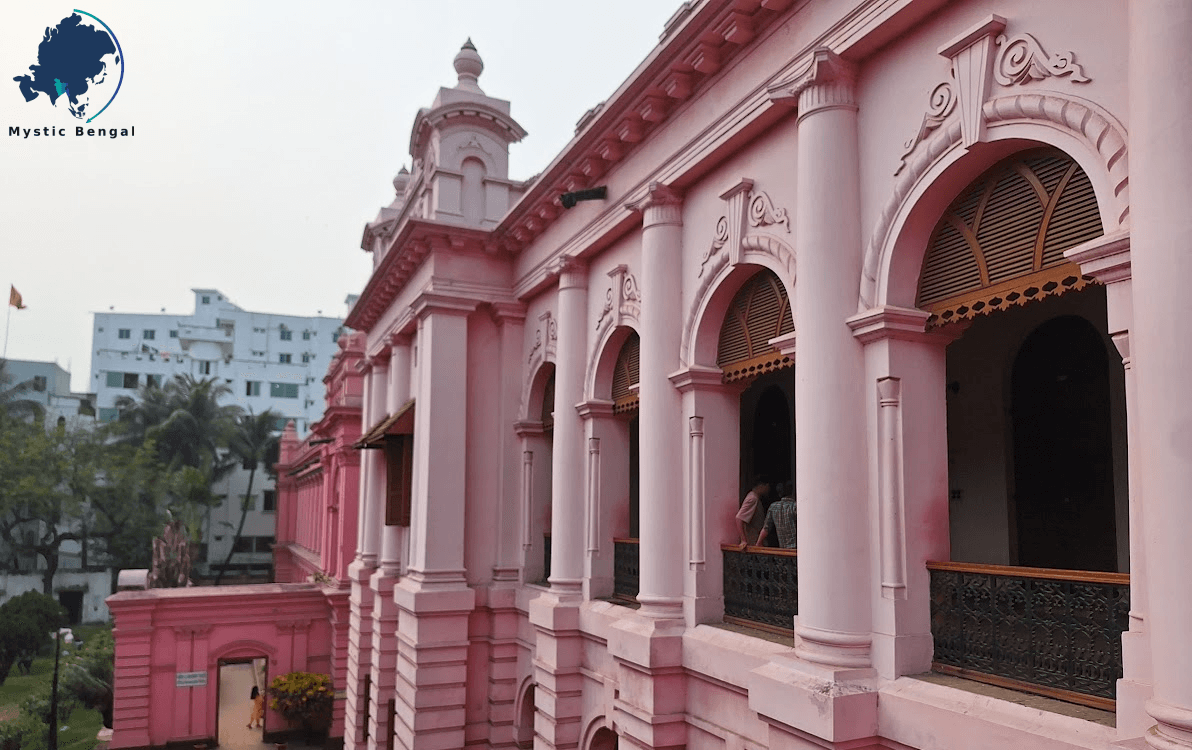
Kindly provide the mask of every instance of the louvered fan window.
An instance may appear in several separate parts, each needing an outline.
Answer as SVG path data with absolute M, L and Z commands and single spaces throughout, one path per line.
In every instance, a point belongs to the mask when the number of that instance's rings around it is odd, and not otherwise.
M 547 381 L 544 388 L 541 419 L 544 430 L 549 431 L 553 430 L 554 422 L 555 380 L 555 375 L 552 371 Z
M 637 333 L 631 333 L 621 347 L 615 366 L 613 377 L 611 396 L 614 402 L 614 414 L 625 414 L 637 410 L 639 403 L 639 398 L 636 387 L 639 381 L 640 339 Z
M 730 305 L 720 332 L 717 363 L 724 371 L 724 382 L 739 380 L 794 365 L 790 359 L 774 350 L 769 344 L 768 340 L 794 331 L 792 312 L 785 288 L 776 275 L 769 271 L 762 271 L 753 277 L 740 289 Z
M 1080 288 L 1094 281 L 1080 274 L 1079 267 L 1063 258 L 1064 251 L 1104 233 L 1091 181 L 1075 161 L 1060 151 L 1030 151 L 1002 162 L 977 179 L 954 201 L 936 226 L 921 272 L 917 305 L 932 314 L 927 326 L 933 327 Z

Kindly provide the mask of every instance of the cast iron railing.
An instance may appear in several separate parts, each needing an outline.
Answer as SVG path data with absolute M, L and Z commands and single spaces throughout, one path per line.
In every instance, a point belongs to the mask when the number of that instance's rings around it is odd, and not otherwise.
M 639 539 L 614 539 L 614 591 L 613 598 L 622 600 L 635 602 L 639 589 Z
M 931 582 L 931 619 L 934 644 L 934 670 L 1113 710 L 1117 680 L 1123 676 L 1121 634 L 1128 628 L 1129 574 L 971 564 L 928 562 Z
M 723 567 L 723 584 L 726 621 L 740 621 L 745 624 L 788 633 L 793 629 L 793 618 L 797 613 L 798 584 L 797 579 L 797 550 L 760 547 L 749 547 L 742 551 L 735 545 L 722 545 Z

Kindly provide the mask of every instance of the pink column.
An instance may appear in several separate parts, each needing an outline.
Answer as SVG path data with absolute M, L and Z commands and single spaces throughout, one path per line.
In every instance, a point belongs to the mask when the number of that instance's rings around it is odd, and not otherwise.
M 800 362 L 795 375 L 799 574 L 799 616 L 796 628 L 798 655 L 806 660 L 832 666 L 856 667 L 870 664 L 870 583 L 868 493 L 865 457 L 864 364 L 861 347 L 844 321 L 856 312 L 862 248 L 860 222 L 857 117 L 852 69 L 829 50 L 818 50 L 810 73 L 792 92 L 798 102 L 796 247 L 799 253 L 798 284 L 794 313 Z
M 493 581 L 517 582 L 520 564 L 520 551 L 519 546 L 521 513 L 522 441 L 507 437 L 499 442 L 502 458 L 500 466 L 499 505 L 500 513 L 497 561 L 493 569 Z M 517 422 L 523 374 L 522 362 L 525 310 L 521 304 L 498 304 L 493 307 L 499 327 L 501 345 L 500 425 L 509 425 Z
M 475 592 L 466 585 L 464 562 L 465 464 L 470 441 L 460 441 L 467 433 L 468 383 L 468 316 L 475 308 L 475 301 L 437 297 L 415 303 L 420 318 L 417 342 L 419 375 L 414 437 L 414 474 L 408 571 L 393 588 L 398 609 L 395 745 L 408 750 L 465 746 L 466 690 L 468 675 L 468 621 L 475 604 Z
M 679 369 L 679 351 L 682 333 L 682 206 L 678 195 L 665 185 L 651 182 L 646 197 L 630 207 L 643 213 L 640 287 L 650 291 L 642 295 L 640 320 L 643 332 L 640 359 L 640 494 L 648 500 L 640 505 L 640 585 L 638 597 L 643 615 L 659 618 L 682 618 L 684 571 L 683 496 L 681 492 L 684 448 L 681 397 L 668 377 Z
M 1154 692 L 1146 710 L 1159 723 L 1146 735 L 1150 746 L 1167 750 L 1192 747 L 1192 597 L 1192 544 L 1188 544 L 1188 531 L 1192 526 L 1192 502 L 1188 502 L 1188 489 L 1192 484 L 1192 403 L 1187 396 L 1192 354 L 1188 347 L 1187 321 L 1192 318 L 1192 299 L 1186 287 L 1192 275 L 1192 255 L 1188 247 L 1192 232 L 1192 143 L 1186 128 L 1192 117 L 1192 93 L 1185 83 L 1192 77 L 1192 5 L 1178 0 L 1138 0 L 1130 3 L 1130 47 L 1129 72 L 1131 229 L 1135 364 L 1140 422 L 1140 456 L 1147 507 L 1145 515 L 1149 618 Z
M 374 593 L 369 584 L 371 574 L 377 563 L 376 551 L 367 549 L 367 529 L 373 524 L 369 503 L 370 470 L 375 450 L 362 450 L 359 465 L 357 524 L 357 558 L 348 568 L 352 590 L 350 602 L 347 677 L 344 732 L 345 746 L 349 748 L 361 748 L 366 746 L 368 730 L 364 718 L 367 711 L 366 681 L 371 680 L 371 672 Z M 363 384 L 361 430 L 367 430 L 374 422 L 371 369 L 367 359 L 362 364 Z
M 575 407 L 582 401 L 582 389 L 586 366 L 587 326 L 587 266 L 572 258 L 563 258 L 559 267 L 558 318 L 558 338 L 556 360 L 552 484 L 552 502 L 551 589 L 561 594 L 580 594 L 582 587 L 584 540 L 583 496 L 586 453 L 583 423 Z
M 363 533 L 365 540 L 365 556 L 374 561 L 374 565 L 379 565 L 381 554 L 385 491 L 385 475 L 384 458 L 381 451 L 367 450 L 364 457 L 368 475 L 368 497 L 367 518 Z M 388 364 L 387 350 L 385 356 L 374 359 L 369 377 L 370 417 L 364 429 L 371 428 L 375 423 L 387 416 Z
M 385 413 L 392 415 L 410 399 L 410 380 L 411 346 L 409 337 L 401 336 L 393 339 L 391 343 L 389 372 Z M 382 537 L 382 545 L 380 565 L 386 576 L 397 576 L 401 571 L 403 539 L 404 533 L 401 526 L 384 526 Z M 379 516 L 374 514 L 374 518 L 379 525 L 383 515 Z M 383 488 L 378 496 L 382 498 L 386 495 Z

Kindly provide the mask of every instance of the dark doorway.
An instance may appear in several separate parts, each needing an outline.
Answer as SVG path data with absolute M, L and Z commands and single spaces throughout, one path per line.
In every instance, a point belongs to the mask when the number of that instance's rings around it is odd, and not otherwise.
M 1017 522 L 1018 564 L 1022 566 L 1105 571 L 1116 571 L 1117 551 L 1111 433 L 1108 358 L 1100 333 L 1082 317 L 1067 315 L 1047 321 L 1031 332 L 1020 348 L 1013 367 L 1011 404 L 1014 447 L 1014 518 Z
M 639 536 L 639 478 L 640 474 L 639 447 L 639 419 L 636 410 L 629 422 L 629 537 L 636 540 Z
M 771 482 L 784 482 L 791 479 L 791 411 L 785 394 L 778 385 L 769 385 L 762 393 L 755 408 L 751 443 L 754 475 L 760 475 Z
M 84 595 L 84 591 L 59 591 L 58 594 L 59 603 L 67 610 L 69 621 L 71 625 L 79 625 L 82 621 L 83 605 Z

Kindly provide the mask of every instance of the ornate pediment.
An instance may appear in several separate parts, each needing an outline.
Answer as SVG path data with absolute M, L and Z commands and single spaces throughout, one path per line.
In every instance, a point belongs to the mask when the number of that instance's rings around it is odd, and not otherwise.
M 1048 55 L 1034 37 L 1025 33 L 1010 37 L 1003 34 L 1007 21 L 1001 17 L 993 15 L 939 50 L 941 55 L 952 60 L 948 79 L 936 85 L 930 93 L 927 108 L 917 132 L 906 142 L 894 175 L 902 173 L 915 149 L 955 113 L 959 113 L 962 145 L 967 148 L 984 139 L 985 123 L 984 105 L 990 99 L 994 82 L 1005 87 L 1025 84 L 1051 77 L 1067 77 L 1073 84 L 1090 82 L 1071 51 Z
M 735 263 L 741 262 L 743 251 L 758 243 L 744 243 L 750 228 L 757 229 L 782 226 L 787 234 L 791 231 L 789 214 L 785 208 L 776 207 L 769 195 L 763 191 L 753 191 L 754 183 L 751 179 L 743 179 L 720 196 L 729 204 L 728 211 L 717 220 L 712 240 L 700 263 L 699 278 L 708 272 L 710 265 L 718 269 L 724 262 Z M 718 257 L 724 249 L 724 259 Z
M 611 326 L 625 325 L 628 321 L 637 322 L 640 311 L 641 296 L 637 281 L 626 265 L 622 264 L 609 271 L 611 282 L 605 296 L 605 302 L 596 325 L 597 330 L 601 329 L 607 320 L 611 320 Z

